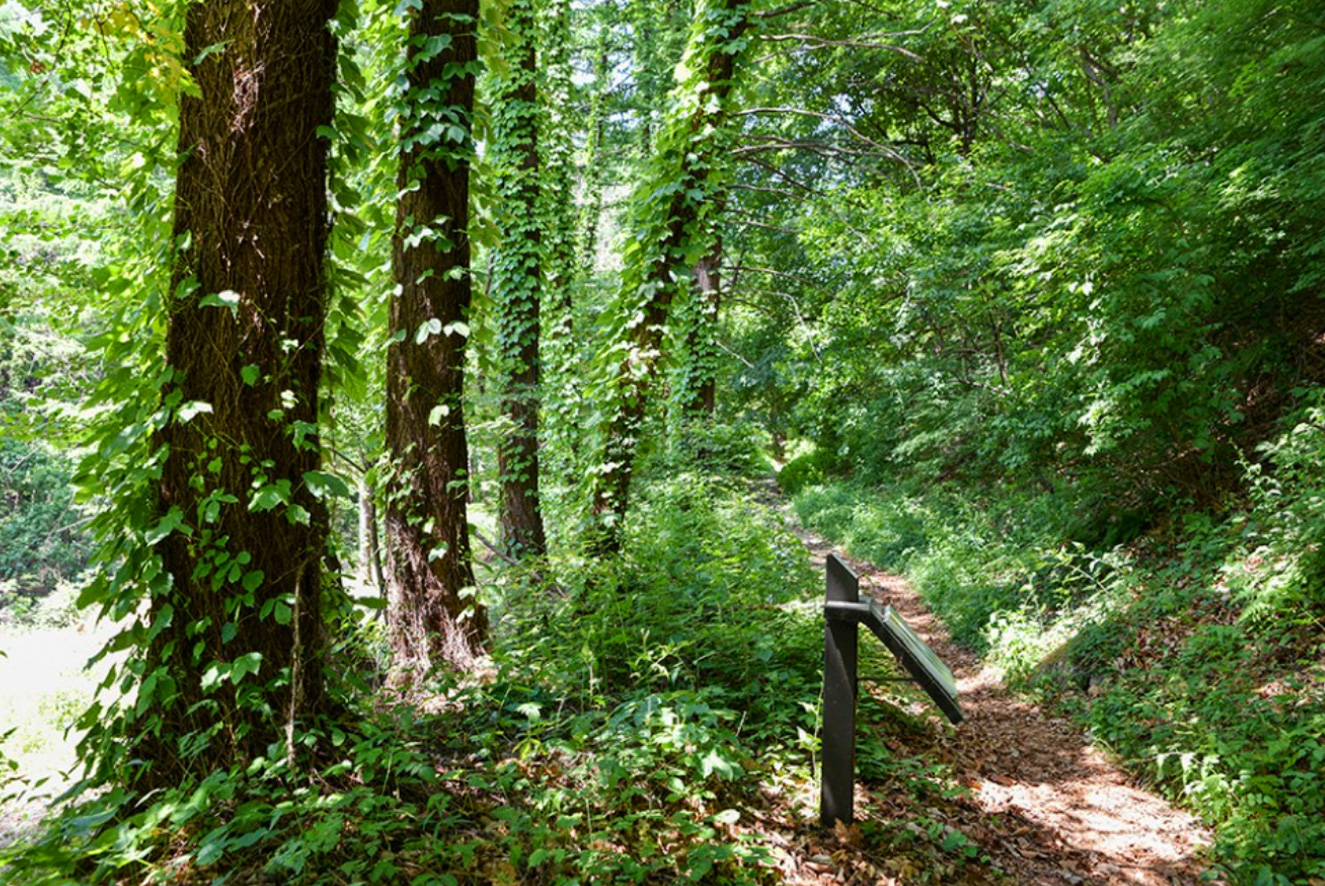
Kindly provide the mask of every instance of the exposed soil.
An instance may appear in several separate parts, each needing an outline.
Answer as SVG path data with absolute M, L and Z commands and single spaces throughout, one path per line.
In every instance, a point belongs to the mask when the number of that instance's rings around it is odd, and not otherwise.
M 861 591 L 892 606 L 948 665 L 957 680 L 966 719 L 953 730 L 903 732 L 886 742 L 895 753 L 912 753 L 949 764 L 970 794 L 927 814 L 975 841 L 991 863 L 1015 883 L 1072 886 L 1080 884 L 1125 884 L 1143 886 L 1198 883 L 1204 868 L 1199 857 L 1211 835 L 1199 822 L 1138 785 L 1094 747 L 1073 724 L 1012 697 L 995 672 L 970 651 L 954 642 L 913 589 L 902 579 L 882 573 L 810 533 L 800 533 L 820 571 L 829 552 L 844 558 L 861 577 Z M 909 814 L 888 786 L 857 786 L 857 818 Z M 871 878 L 856 865 L 844 865 L 819 877 L 801 876 L 801 882 L 899 883 L 884 871 Z M 942 882 L 982 882 L 986 875 L 973 864 L 942 878 Z M 887 683 L 871 688 L 862 680 L 862 690 L 906 707 L 904 698 L 891 694 Z M 838 844 L 850 844 L 850 836 L 838 833 Z

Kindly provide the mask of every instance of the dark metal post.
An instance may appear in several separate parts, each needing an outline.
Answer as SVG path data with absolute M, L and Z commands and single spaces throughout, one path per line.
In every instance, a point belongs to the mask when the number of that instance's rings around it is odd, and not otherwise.
M 825 609 L 825 661 L 822 744 L 821 824 L 832 828 L 838 820 L 851 825 L 854 815 L 855 726 L 857 690 L 857 622 L 853 619 L 836 619 Z M 826 601 L 858 602 L 859 577 L 834 553 L 826 559 Z

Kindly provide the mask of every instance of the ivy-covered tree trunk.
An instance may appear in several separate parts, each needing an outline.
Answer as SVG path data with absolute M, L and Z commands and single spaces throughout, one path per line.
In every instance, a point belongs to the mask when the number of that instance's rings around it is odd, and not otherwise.
M 483 651 L 487 633 L 486 613 L 475 597 L 467 513 L 467 444 L 463 400 L 467 322 L 471 297 L 468 176 L 473 147 L 471 125 L 477 52 L 478 0 L 426 0 L 410 14 L 407 61 L 408 88 L 402 100 L 398 211 L 393 246 L 393 268 L 398 289 L 390 306 L 391 343 L 388 350 L 386 443 L 393 463 L 387 488 L 386 523 L 389 640 L 399 675 L 425 671 L 440 662 L 468 668 Z
M 591 89 L 585 135 L 583 185 L 584 198 L 577 234 L 580 271 L 586 278 L 594 273 L 597 262 L 599 225 L 603 209 L 603 168 L 605 160 L 603 146 L 606 124 L 606 99 L 611 87 L 611 72 L 609 64 L 609 26 L 603 22 L 599 27 L 594 47 Z
M 649 396 L 667 335 L 671 306 L 691 283 L 693 267 L 712 250 L 712 218 L 725 202 L 727 127 L 737 62 L 749 47 L 753 21 L 751 0 L 700 0 L 663 131 L 646 175 L 632 205 L 633 236 L 627 247 L 620 294 L 614 312 L 620 328 L 614 379 L 609 383 L 611 403 L 603 431 L 604 451 L 594 478 L 593 507 L 597 524 L 591 546 L 603 554 L 618 550 L 636 452 Z
M 180 251 L 173 271 L 166 340 L 169 379 L 163 393 L 172 417 L 156 438 L 166 456 L 160 482 L 160 557 L 171 584 L 153 600 L 149 650 L 138 692 L 145 784 L 174 785 L 189 771 L 226 767 L 268 754 L 268 745 L 283 739 L 291 747 L 295 728 L 322 699 L 321 581 L 327 523 L 317 430 L 325 297 L 327 143 L 318 129 L 332 124 L 336 44 L 328 28 L 336 0 L 299 3 L 219 0 L 189 6 L 184 34 L 198 92 L 181 100 L 174 233 Z
M 694 270 L 695 304 L 686 338 L 685 371 L 684 387 L 681 393 L 681 404 L 683 412 L 693 416 L 713 416 L 716 410 L 717 332 L 721 305 L 721 282 L 722 240 L 720 234 L 714 234 L 711 251 L 697 262 Z
M 574 489 L 583 469 L 582 370 L 579 345 L 574 336 L 574 284 L 585 272 L 578 259 L 579 218 L 575 206 L 575 163 L 572 133 L 584 124 L 573 116 L 579 111 L 573 100 L 573 68 L 570 57 L 571 13 L 569 0 L 550 0 L 543 8 L 539 23 L 540 79 L 539 100 L 543 123 L 539 143 L 542 212 L 546 220 L 542 235 L 544 275 L 541 306 L 543 353 L 540 404 L 542 413 L 540 437 L 543 441 L 540 494 L 545 496 L 556 485 L 546 482 L 549 476 L 561 481 L 562 487 Z M 584 187 L 587 200 L 594 201 L 596 185 L 590 183 L 587 168 Z M 588 139 L 594 139 L 591 107 Z
M 533 0 L 513 0 L 507 12 L 507 27 L 512 37 L 508 71 L 499 81 L 493 103 L 493 135 L 492 162 L 498 169 L 497 191 L 502 203 L 502 242 L 494 257 L 492 287 L 496 306 L 502 414 L 510 421 L 498 444 L 501 540 L 503 548 L 512 555 L 541 554 L 547 549 L 539 501 L 539 316 L 543 285 L 542 233 L 547 214 L 541 211 L 538 144 L 541 115 L 537 96 L 536 26 Z
M 662 0 L 627 0 L 620 11 L 629 30 L 633 59 L 632 107 L 636 120 L 640 156 L 647 161 L 654 147 L 654 140 L 668 123 L 665 108 L 675 65 L 686 47 L 686 16 L 691 4 Z

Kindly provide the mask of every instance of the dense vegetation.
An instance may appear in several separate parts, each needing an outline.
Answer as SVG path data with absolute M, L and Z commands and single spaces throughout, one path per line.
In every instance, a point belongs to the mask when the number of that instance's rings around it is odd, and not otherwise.
M 778 882 L 777 854 L 748 824 L 774 805 L 809 821 L 818 714 L 816 580 L 760 485 L 771 461 L 801 520 L 863 558 L 910 576 L 956 637 L 1001 664 L 1011 684 L 1077 717 L 1096 741 L 1217 828 L 1212 860 L 1233 884 L 1311 884 L 1325 879 L 1325 317 L 1325 12 L 1312 0 L 761 3 L 357 2 L 301 4 L 317 40 L 282 43 L 254 23 L 282 3 L 73 2 L 52 10 L 12 1 L 0 6 L 0 623 L 61 622 L 68 597 L 123 628 L 107 650 L 105 691 L 79 719 L 83 773 L 63 813 L 0 857 L 14 883 L 205 881 L 258 870 L 287 883 Z M 922 860 L 893 874 L 980 880 L 978 850 L 940 829 L 871 821 L 864 839 Z M 931 806 L 955 787 L 951 774 L 873 750 L 861 774 Z M 871 728 L 938 729 L 875 709 Z M 269 66 L 289 93 L 258 88 Z

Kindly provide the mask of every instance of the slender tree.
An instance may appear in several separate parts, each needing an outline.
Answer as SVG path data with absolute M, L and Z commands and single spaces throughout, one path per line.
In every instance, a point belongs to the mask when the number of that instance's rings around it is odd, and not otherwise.
M 337 8 L 334 0 L 298 3 L 220 0 L 188 7 L 184 37 L 197 91 L 181 100 L 174 228 L 177 250 L 166 338 L 168 374 L 163 403 L 173 414 L 157 436 L 158 452 L 166 454 L 159 484 L 161 521 L 154 532 L 169 587 L 153 597 L 151 639 L 138 700 L 147 783 L 170 785 L 195 767 L 229 766 L 265 754 L 270 743 L 283 738 L 292 752 L 294 730 L 322 699 L 322 571 L 327 528 L 326 510 L 317 497 L 329 480 L 319 472 L 318 391 L 322 360 L 327 216 L 327 145 L 319 129 L 332 123 L 336 44 L 327 24 Z
M 497 314 L 501 409 L 510 424 L 498 442 L 501 541 L 504 549 L 511 555 L 540 554 L 547 548 L 539 500 L 539 462 L 538 441 L 540 354 L 539 316 L 543 289 L 543 232 L 546 213 L 541 212 L 539 142 L 542 115 L 537 92 L 536 12 L 533 0 L 513 0 L 507 12 L 507 72 L 497 80 L 493 104 L 492 161 L 498 171 L 496 190 L 502 202 L 502 241 L 492 260 L 492 288 Z
M 409 11 L 406 89 L 400 108 L 399 198 L 392 261 L 397 289 L 389 310 L 386 443 L 393 465 L 387 488 L 386 525 L 389 636 L 398 675 L 425 670 L 441 662 L 467 668 L 483 652 L 487 632 L 486 612 L 475 597 L 467 513 L 467 443 L 463 407 L 464 369 L 471 289 L 468 225 L 469 171 L 473 148 L 471 124 L 477 56 L 478 0 L 424 0 Z
M 569 0 L 546 0 L 538 24 L 541 53 L 539 97 L 543 123 L 539 139 L 542 188 L 542 213 L 545 219 L 543 260 L 545 301 L 569 305 L 573 283 L 578 275 L 577 256 L 578 219 L 574 194 L 574 152 L 572 135 L 584 124 L 577 116 L 573 83 L 574 71 L 571 60 L 571 13 Z
M 648 397 L 667 335 L 671 307 L 690 283 L 694 266 L 713 250 L 711 220 L 725 200 L 727 127 L 738 62 L 750 45 L 754 20 L 751 0 L 700 0 L 667 117 L 648 171 L 632 204 L 633 232 L 628 248 L 615 315 L 621 326 L 612 349 L 613 377 L 609 384 L 611 406 L 603 426 L 604 450 L 600 466 L 594 474 L 593 507 L 597 522 L 592 547 L 608 554 L 619 547 L 619 531 L 627 509 L 630 480 Z

